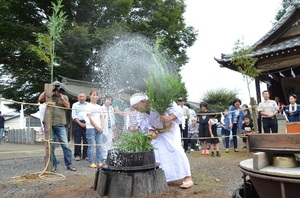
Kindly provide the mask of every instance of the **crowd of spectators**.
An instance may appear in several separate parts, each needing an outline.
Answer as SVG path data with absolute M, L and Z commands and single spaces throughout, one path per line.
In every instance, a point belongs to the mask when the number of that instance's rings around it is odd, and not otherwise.
M 111 148 L 113 143 L 119 139 L 124 131 L 129 132 L 134 132 L 142 130 L 139 123 L 143 119 L 143 115 L 125 101 L 126 93 L 121 88 L 118 92 L 118 98 L 113 100 L 111 96 L 105 95 L 102 106 L 99 105 L 99 93 L 91 90 L 88 103 L 85 93 L 78 93 L 78 101 L 72 105 L 72 111 L 74 147 L 74 158 L 76 161 L 83 160 L 87 160 L 90 167 L 95 168 L 106 162 L 107 154 Z M 239 152 L 238 147 L 238 136 L 241 135 L 245 144 L 243 148 L 246 148 L 246 136 L 250 133 L 254 133 L 253 120 L 248 105 L 242 103 L 240 99 L 235 99 L 229 107 L 223 110 L 220 122 L 217 119 L 217 112 L 209 108 L 209 104 L 205 102 L 200 103 L 200 111 L 196 112 L 183 98 L 178 98 L 177 103 L 181 110 L 183 115 L 179 125 L 183 142 L 183 148 L 185 152 L 195 151 L 201 149 L 201 154 L 216 156 L 221 156 L 219 150 L 219 140 L 217 128 L 221 127 L 222 140 L 226 153 L 228 153 L 232 143 L 234 152 Z M 286 106 L 280 102 L 278 97 L 274 100 L 269 99 L 270 95 L 268 91 L 264 91 L 262 95 L 264 99 L 258 106 L 258 113 L 261 117 L 264 133 L 278 133 L 278 125 L 276 117 L 276 113 L 282 113 L 286 115 L 288 121 L 300 121 L 299 115 L 300 109 L 296 102 L 297 96 L 293 94 L 289 96 L 290 105 Z M 52 129 L 53 137 L 56 137 L 62 146 L 66 166 L 68 170 L 76 171 L 72 163 L 71 149 L 68 143 L 67 135 L 65 126 L 66 120 L 65 109 L 61 108 L 52 108 Z M 70 108 L 70 104 L 67 96 L 53 89 L 52 101 L 58 106 Z M 56 168 L 57 164 L 53 145 L 52 154 L 54 167 Z M 39 102 L 45 102 L 46 96 L 44 91 L 39 98 Z M 60 86 L 60 82 L 54 82 L 52 87 Z M 96 161 L 93 152 L 96 144 Z

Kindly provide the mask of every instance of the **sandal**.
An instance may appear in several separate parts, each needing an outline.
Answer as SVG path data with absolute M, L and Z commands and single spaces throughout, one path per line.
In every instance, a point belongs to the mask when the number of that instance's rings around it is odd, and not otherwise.
M 67 170 L 74 171 L 78 170 L 74 167 L 72 166 L 68 167 L 67 166 Z
M 182 186 L 181 184 L 180 187 L 180 188 L 185 189 L 191 188 L 194 184 L 194 182 L 192 181 L 188 181 L 190 182 L 183 182 Z

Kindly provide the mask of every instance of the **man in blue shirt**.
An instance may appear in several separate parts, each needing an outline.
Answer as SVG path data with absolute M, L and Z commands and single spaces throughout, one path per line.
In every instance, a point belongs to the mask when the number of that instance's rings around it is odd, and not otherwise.
M 77 144 L 81 144 L 82 140 L 83 144 L 87 144 L 86 133 L 86 125 L 85 121 L 84 116 L 86 112 L 84 111 L 87 105 L 86 99 L 86 95 L 83 93 L 79 93 L 78 96 L 78 102 L 74 103 L 72 106 L 72 113 L 73 125 L 74 143 Z M 82 153 L 81 150 L 81 145 L 75 145 L 74 148 L 74 156 L 76 161 L 78 161 L 82 158 L 88 160 L 87 153 L 88 146 L 83 146 Z
M 4 124 L 5 120 L 3 116 L 1 115 L 2 113 L 0 110 L 0 144 L 1 144 L 4 131 Z

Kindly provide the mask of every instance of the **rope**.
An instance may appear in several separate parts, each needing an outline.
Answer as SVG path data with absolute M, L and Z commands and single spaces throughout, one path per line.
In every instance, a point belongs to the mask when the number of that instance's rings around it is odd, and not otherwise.
M 50 155 L 51 155 L 49 151 L 48 155 L 48 159 L 44 169 L 41 173 L 40 171 L 39 177 L 43 180 L 46 180 L 57 181 L 66 179 L 66 176 L 63 175 L 58 173 L 46 171 L 47 168 L 50 162 Z M 49 178 L 48 175 L 44 175 L 44 174 L 48 174 L 60 176 L 61 177 L 55 178 Z M 52 142 L 50 142 L 51 138 L 50 140 L 45 140 L 46 143 L 47 141 L 48 147 L 49 149 L 51 145 L 50 143 Z
M 58 173 L 46 171 L 47 168 L 50 162 L 50 157 L 51 153 L 50 152 L 46 155 L 48 155 L 48 159 L 45 167 L 43 171 L 39 172 L 31 173 L 34 174 L 40 174 L 37 176 L 43 180 L 49 180 L 54 181 L 63 180 L 67 177 L 63 175 Z M 82 111 L 86 111 L 91 112 L 91 111 L 85 110 L 79 109 L 75 109 L 58 106 L 55 105 L 55 102 L 48 102 L 40 104 L 41 103 L 32 103 L 22 102 L 11 100 L 1 99 L 0 97 L 0 101 L 5 101 L 5 102 L 21 104 L 29 105 L 33 105 L 37 106 L 42 105 L 50 106 L 50 107 L 63 109 L 68 110 Z M 56 142 L 50 141 L 53 139 L 48 140 L 44 139 L 45 142 L 47 142 L 49 148 L 51 148 L 51 144 L 58 144 L 63 145 L 61 144 L 66 144 L 74 146 L 76 145 L 85 146 L 110 146 L 114 145 L 113 143 L 105 144 L 82 144 L 66 143 Z M 205 139 L 210 139 L 219 138 L 218 136 L 213 138 L 209 137 L 186 138 L 180 138 L 183 139 L 198 139 L 196 140 Z M 205 115 L 222 114 L 222 112 L 218 112 L 214 113 L 196 113 L 197 116 Z M 117 113 L 117 112 L 97 111 L 92 111 L 93 112 L 98 112 L 106 114 L 107 113 Z M 49 178 L 48 176 L 51 175 L 56 175 L 60 177 L 53 178 Z M 137 112 L 121 112 L 124 114 L 135 113 Z M 255 105 L 247 109 L 257 108 L 257 105 Z M 237 135 L 234 135 L 230 136 L 221 136 L 224 137 L 230 137 L 239 136 Z M 232 112 L 240 111 L 240 109 L 232 111 L 229 111 L 229 113 Z M 23 176 L 18 176 L 16 177 L 11 177 L 14 178 L 21 177 Z M 264 108 L 268 108 L 268 107 L 264 107 Z M 270 108 L 274 108 L 272 107 L 270 107 Z M 191 114 L 194 115 L 196 114 Z
M 46 171 L 47 168 L 50 162 L 50 154 L 51 156 L 50 152 L 46 155 L 48 155 L 48 159 L 45 166 L 44 170 L 39 172 L 31 173 L 32 174 L 38 174 L 39 178 L 43 180 L 52 181 L 56 181 L 65 180 L 66 178 L 67 177 L 62 174 L 57 173 L 53 172 Z M 51 143 L 50 140 L 45 140 L 43 141 L 47 142 L 49 149 L 51 145 L 49 144 Z M 51 178 L 47 177 L 50 175 L 56 175 L 60 177 Z M 18 178 L 23 176 L 17 176 L 15 177 L 11 177 L 14 178 Z
M 55 106 L 54 104 L 56 103 L 52 102 L 46 102 L 41 104 L 39 103 L 29 103 L 16 101 L 3 99 L 0 98 L 1 102 L 2 101 L 13 103 L 23 104 L 39 106 L 40 105 L 45 106 L 49 106 L 54 108 L 58 108 L 68 110 L 82 111 L 87 112 L 96 112 L 103 113 L 107 114 L 108 112 L 107 111 L 93 111 L 80 109 L 76 109 L 68 108 L 60 106 Z M 212 113 L 206 112 L 208 113 L 196 113 L 196 115 L 208 115 L 221 114 L 221 112 Z M 255 105 L 253 105 L 250 107 L 245 109 L 251 109 L 256 108 L 259 106 Z M 122 114 L 124 114 L 137 113 L 133 111 L 134 112 L 130 111 L 132 112 L 122 112 Z M 237 111 L 241 111 L 239 108 L 238 110 L 230 111 L 228 111 L 228 113 L 237 112 Z M 281 107 L 287 107 L 290 105 L 285 105 Z M 110 113 L 119 114 L 116 112 L 109 112 Z M 275 108 L 273 107 L 262 107 L 265 108 Z M 300 104 L 297 104 L 297 106 L 300 106 Z M 187 114 L 191 115 L 190 113 Z M 194 115 L 193 113 L 192 115 Z

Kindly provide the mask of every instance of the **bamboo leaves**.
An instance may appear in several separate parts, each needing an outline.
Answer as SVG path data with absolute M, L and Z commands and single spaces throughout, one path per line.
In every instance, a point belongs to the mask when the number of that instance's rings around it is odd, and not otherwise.
M 165 52 L 159 53 L 159 46 L 160 40 L 158 39 L 155 49 L 155 53 L 153 56 L 153 63 L 154 61 L 153 69 L 150 73 L 149 78 L 145 79 L 146 86 L 147 90 L 147 95 L 150 102 L 151 108 L 155 109 L 160 115 L 164 115 L 167 110 L 172 106 L 172 102 L 177 100 L 179 96 L 185 88 L 185 84 L 181 80 L 181 76 L 177 73 L 171 70 L 167 70 L 168 66 L 167 67 L 168 62 L 164 53 Z
M 63 30 L 63 27 L 66 25 L 67 21 L 65 13 L 61 10 L 63 6 L 62 4 L 62 0 L 58 0 L 56 5 L 52 1 L 52 8 L 53 12 L 52 16 L 47 16 L 49 17 L 49 21 L 46 25 L 48 30 L 48 33 L 33 33 L 36 37 L 36 39 L 37 45 L 31 45 L 27 48 L 31 51 L 36 53 L 40 60 L 45 61 L 49 67 L 51 72 L 51 82 L 53 82 L 53 68 L 55 56 L 55 43 L 57 42 L 61 43 L 61 36 L 60 36 Z
M 141 152 L 150 151 L 154 149 L 153 145 L 151 143 L 151 136 L 145 134 L 139 131 L 135 132 L 123 132 L 122 135 L 121 139 L 118 140 L 116 144 L 116 147 L 119 151 L 124 152 Z

